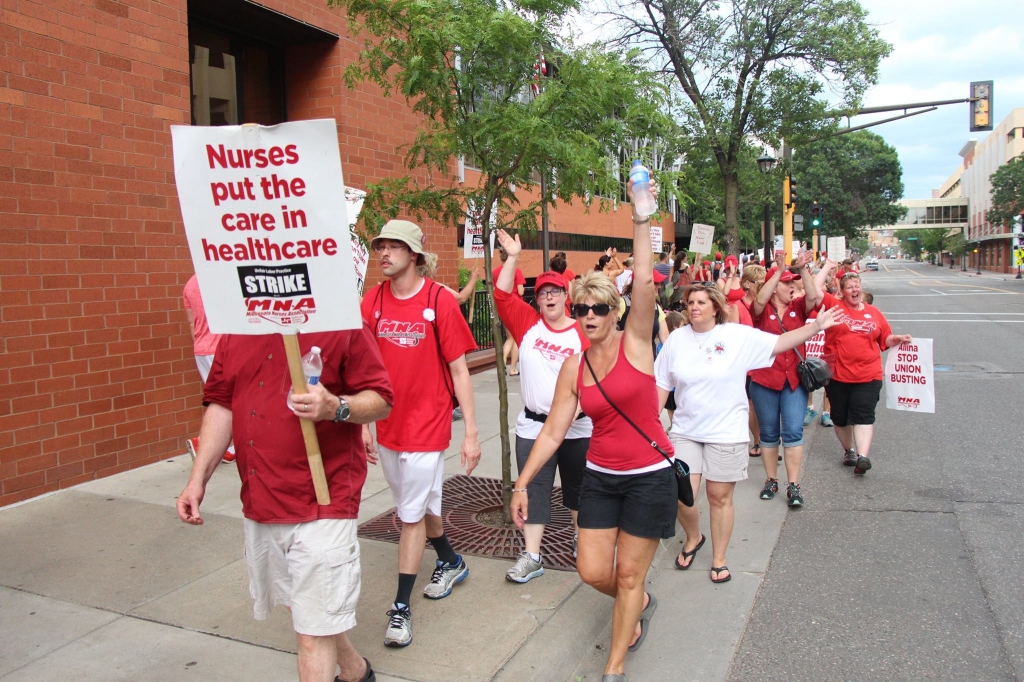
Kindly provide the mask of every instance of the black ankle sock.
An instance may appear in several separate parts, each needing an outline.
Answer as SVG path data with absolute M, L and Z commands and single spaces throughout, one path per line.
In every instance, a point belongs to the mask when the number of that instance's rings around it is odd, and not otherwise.
M 410 605 L 411 595 L 417 575 L 415 574 L 407 574 L 399 573 L 398 588 L 397 594 L 395 600 L 396 604 Z
M 459 561 L 459 555 L 454 551 L 447 538 L 446 534 L 442 534 L 439 538 L 427 538 L 435 550 L 439 560 L 450 565 L 456 565 Z

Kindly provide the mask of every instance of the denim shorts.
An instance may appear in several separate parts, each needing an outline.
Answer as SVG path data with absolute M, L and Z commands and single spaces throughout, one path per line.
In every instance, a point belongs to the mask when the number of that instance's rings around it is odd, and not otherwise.
M 803 420 L 807 406 L 807 391 L 800 384 L 794 391 L 786 382 L 781 391 L 768 388 L 752 381 L 750 385 L 750 397 L 756 413 L 760 430 L 760 446 L 768 448 L 777 448 L 781 442 L 785 448 L 803 446 Z

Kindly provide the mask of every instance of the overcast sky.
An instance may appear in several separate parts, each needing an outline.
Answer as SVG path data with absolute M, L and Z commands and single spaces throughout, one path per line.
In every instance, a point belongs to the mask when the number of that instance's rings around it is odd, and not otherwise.
M 993 123 L 998 124 L 1013 108 L 1024 107 L 1024 4 L 1019 0 L 860 0 L 884 38 L 894 46 L 892 55 L 881 63 L 879 84 L 866 95 L 865 106 L 873 106 L 968 97 L 969 82 L 979 80 L 994 80 L 995 105 Z M 969 133 L 968 104 L 942 106 L 936 111 L 902 121 L 882 125 L 872 129 L 897 148 L 904 171 L 905 194 L 906 198 L 928 198 L 955 169 L 962 160 L 957 153 L 972 136 L 982 140 L 987 133 Z M 872 120 L 865 116 L 853 119 L 855 124 Z M 896 112 L 870 118 L 884 118 L 900 114 Z

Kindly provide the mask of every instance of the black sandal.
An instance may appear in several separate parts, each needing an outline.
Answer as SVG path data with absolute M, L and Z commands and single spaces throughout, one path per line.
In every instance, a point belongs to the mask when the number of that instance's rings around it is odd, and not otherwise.
M 724 572 L 729 570 L 727 566 L 722 566 L 720 567 L 711 567 L 711 572 L 717 576 Z M 716 579 L 715 577 L 710 578 L 712 582 L 718 584 L 728 582 L 731 578 L 731 570 L 727 576 L 728 577 Z
M 760 457 L 762 453 L 761 452 L 761 448 L 759 444 L 751 447 L 749 451 L 749 457 Z
M 675 558 L 675 567 L 679 570 L 687 570 L 691 567 L 696 554 L 704 544 L 706 539 L 705 535 L 701 533 L 701 540 L 692 551 L 688 552 L 684 551 Z M 690 558 L 690 562 L 684 565 L 679 561 L 681 557 L 684 561 Z

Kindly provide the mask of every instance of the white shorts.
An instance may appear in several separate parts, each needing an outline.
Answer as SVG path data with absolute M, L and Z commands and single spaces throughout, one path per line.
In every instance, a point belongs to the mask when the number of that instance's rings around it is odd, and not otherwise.
M 196 355 L 195 358 L 197 366 L 203 382 L 205 384 L 212 368 L 212 364 L 214 359 L 214 355 Z
M 424 452 L 398 452 L 379 445 L 380 461 L 384 476 L 391 489 L 398 516 L 403 523 L 417 523 L 428 513 L 435 516 L 441 516 L 441 504 L 444 475 L 444 451 Z
M 245 555 L 250 581 L 250 590 L 254 601 L 254 616 L 258 621 L 267 619 L 273 606 L 282 605 L 290 608 L 295 632 L 312 636 L 332 636 L 353 629 L 356 624 L 355 612 L 361 586 L 360 552 L 357 536 L 357 521 L 353 519 L 324 519 L 298 524 L 263 524 L 244 518 Z
M 725 444 L 715 443 L 701 443 L 687 439 L 673 432 L 669 435 L 675 450 L 675 457 L 687 463 L 691 474 L 700 474 L 707 480 L 715 482 L 737 482 L 748 478 L 747 471 L 749 456 L 746 442 Z

